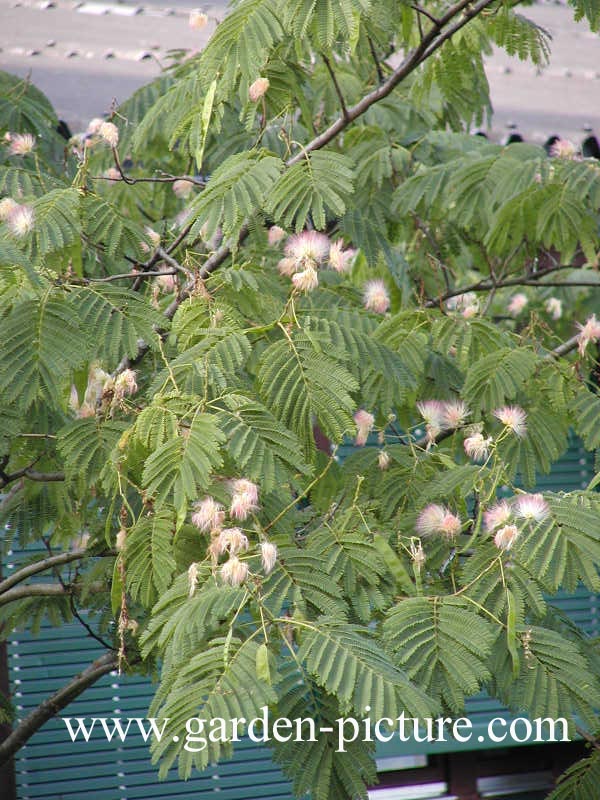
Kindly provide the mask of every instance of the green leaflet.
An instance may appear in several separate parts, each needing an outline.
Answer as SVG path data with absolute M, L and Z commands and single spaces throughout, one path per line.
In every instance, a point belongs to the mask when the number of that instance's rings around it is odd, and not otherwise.
M 406 670 L 407 674 L 431 696 L 458 712 L 463 709 L 465 696 L 476 694 L 490 675 L 487 659 L 498 633 L 490 623 L 475 612 L 473 605 L 459 598 L 433 597 L 415 597 L 400 600 L 389 613 L 384 626 L 384 635 L 387 643 L 392 647 L 400 665 Z
M 197 498 L 198 494 L 208 485 L 210 474 L 221 465 L 220 447 L 225 441 L 224 434 L 218 429 L 216 419 L 212 415 L 197 413 L 193 418 L 191 425 L 175 438 L 168 440 L 151 454 L 146 460 L 142 477 L 143 484 L 149 495 L 153 497 L 157 507 L 172 503 L 179 515 L 185 512 L 188 503 Z

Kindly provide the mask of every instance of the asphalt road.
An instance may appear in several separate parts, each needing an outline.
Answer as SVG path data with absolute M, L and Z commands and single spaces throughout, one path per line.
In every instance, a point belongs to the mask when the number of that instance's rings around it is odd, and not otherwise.
M 166 6 L 167 0 L 140 0 L 139 5 L 131 0 L 122 3 L 66 0 L 0 0 L 0 64 L 2 68 L 23 76 L 30 74 L 33 82 L 49 96 L 59 114 L 75 131 L 85 128 L 89 119 L 108 110 L 113 102 L 122 102 L 138 87 L 151 80 L 168 60 L 168 51 L 173 48 L 197 49 L 203 46 L 214 27 L 215 21 L 225 15 L 226 3 L 218 1 L 203 7 L 212 21 L 204 31 L 192 31 L 188 25 L 189 10 L 199 5 L 198 0 L 179 0 L 170 10 Z M 528 140 L 543 142 L 553 132 L 580 142 L 586 125 L 600 135 L 600 37 L 587 31 L 585 23 L 573 23 L 571 10 L 557 2 L 542 2 L 521 12 L 553 34 L 551 65 L 540 72 L 530 65 L 497 51 L 486 63 L 494 109 L 493 136 L 501 140 L 512 122 Z

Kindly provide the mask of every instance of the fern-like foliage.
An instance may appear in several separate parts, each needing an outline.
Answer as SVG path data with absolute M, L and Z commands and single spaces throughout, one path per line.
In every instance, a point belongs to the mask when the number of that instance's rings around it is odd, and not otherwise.
M 171 543 L 175 527 L 174 515 L 167 511 L 142 518 L 128 531 L 125 553 L 127 567 L 126 572 L 127 589 L 134 600 L 139 600 L 145 607 L 151 607 L 158 596 L 165 592 L 169 586 L 175 569 L 175 562 L 172 555 Z
M 282 167 L 280 159 L 262 152 L 233 155 L 215 170 L 207 186 L 192 207 L 192 211 L 195 221 L 193 230 L 196 234 L 203 228 L 203 236 L 209 240 L 220 226 L 226 239 L 238 232 L 244 220 L 263 206 L 277 180 Z
M 156 326 L 164 326 L 164 319 L 136 294 L 128 290 L 108 285 L 97 285 L 74 288 L 69 294 L 68 301 L 85 331 L 93 332 L 94 349 L 96 358 L 110 365 L 116 365 L 123 356 L 133 357 L 137 352 L 140 339 L 153 348 L 157 344 Z
M 378 719 L 384 716 L 397 717 L 404 710 L 409 716 L 424 717 L 431 715 L 432 701 L 410 681 L 405 673 L 396 667 L 387 653 L 368 637 L 367 631 L 354 626 L 341 624 L 335 620 L 325 618 L 319 621 L 318 627 L 311 627 L 302 634 L 298 658 L 303 661 L 316 682 L 338 697 L 343 709 L 362 713 L 366 706 L 370 706 L 373 717 Z
M 284 425 L 296 433 L 306 452 L 311 453 L 315 447 L 312 434 L 313 416 L 330 440 L 338 442 L 353 429 L 352 413 L 355 405 L 349 393 L 357 389 L 357 384 L 346 368 L 324 353 L 314 338 L 303 332 L 291 337 L 274 343 L 266 349 L 261 360 L 258 376 L 260 391 L 267 405 Z
M 367 799 L 366 787 L 373 784 L 376 778 L 375 764 L 372 755 L 373 747 L 370 743 L 348 742 L 343 753 L 339 751 L 337 733 L 337 721 L 342 715 L 339 704 L 334 696 L 321 692 L 316 684 L 306 672 L 300 672 L 295 664 L 283 663 L 280 667 L 281 679 L 277 686 L 278 698 L 277 713 L 288 719 L 303 719 L 307 716 L 319 721 L 321 729 L 314 741 L 295 742 L 292 736 L 288 742 L 273 742 L 274 758 L 293 781 L 294 796 L 304 797 L 309 791 L 314 800 L 344 800 L 348 797 Z
M 167 441 L 150 455 L 145 462 L 142 479 L 148 494 L 154 498 L 157 508 L 169 503 L 176 508 L 179 514 L 185 513 L 188 502 L 196 498 L 201 490 L 207 486 L 211 472 L 223 464 L 220 449 L 225 440 L 225 436 L 219 429 L 214 415 L 195 413 L 189 427 L 184 428 L 178 436 Z
M 159 688 L 150 710 L 152 715 L 169 717 L 174 730 L 185 730 L 186 721 L 192 717 L 199 717 L 209 720 L 219 717 L 225 720 L 226 729 L 225 734 L 231 741 L 234 729 L 233 719 L 242 717 L 249 720 L 260 716 L 262 707 L 276 701 L 275 690 L 256 674 L 257 655 L 260 645 L 254 640 L 242 641 L 235 637 L 228 639 L 219 637 L 212 640 L 208 647 L 195 655 L 177 671 L 172 680 L 164 681 Z M 189 778 L 193 767 L 201 769 L 231 753 L 231 742 L 207 741 L 205 748 L 197 752 L 186 750 L 179 744 L 166 737 L 160 742 L 155 742 L 152 749 L 154 763 L 160 760 L 160 776 L 165 776 L 175 760 L 179 760 L 179 773 L 182 778 Z
M 0 334 L 3 344 L 3 358 L 0 367 L 0 389 L 5 404 L 15 403 L 25 411 L 37 400 L 48 398 L 60 405 L 66 381 L 73 369 L 77 367 L 85 360 L 89 347 L 88 333 L 81 330 L 60 293 L 48 291 L 38 298 L 25 300 L 16 304 L 0 323 Z
M 560 778 L 557 786 L 548 797 L 548 800 L 592 800 L 596 797 L 600 780 L 600 755 L 596 749 L 590 755 L 572 765 Z
M 277 0 L 242 0 L 220 25 L 208 45 L 203 51 L 200 61 L 200 70 L 210 83 L 218 75 L 226 88 L 234 87 L 240 75 L 249 84 L 260 74 L 270 52 L 284 36 Z
M 226 436 L 228 457 L 234 461 L 240 470 L 254 480 L 260 480 L 264 491 L 269 492 L 285 481 L 286 476 L 296 473 L 306 474 L 311 470 L 302 459 L 300 443 L 296 437 L 281 424 L 271 412 L 263 405 L 240 397 L 230 397 L 227 402 L 228 408 L 221 411 L 217 416 L 219 426 Z
M 270 195 L 267 210 L 286 228 L 293 227 L 297 231 L 303 228 L 309 215 L 317 229 L 324 229 L 326 220 L 326 212 L 336 216 L 341 216 L 345 213 L 347 204 L 354 191 L 353 163 L 348 156 L 330 151 L 316 151 L 283 172 L 281 176 L 275 184 Z
M 74 421 L 64 427 L 59 431 L 57 444 L 59 451 L 63 457 L 67 479 L 78 482 L 84 482 L 87 486 L 92 485 L 97 481 L 107 462 L 111 460 L 111 455 L 126 427 L 125 423 L 118 421 L 111 421 L 101 422 L 93 417 Z
M 491 624 L 476 613 L 473 606 L 461 599 L 445 598 L 415 598 L 402 599 L 390 612 L 385 624 L 385 636 L 408 675 L 430 695 L 455 712 L 460 712 L 464 707 L 465 696 L 476 694 L 490 675 L 487 663 L 497 632 Z
M 519 671 L 516 680 L 512 674 L 512 669 L 507 663 L 511 657 L 505 646 L 497 643 L 490 666 L 494 679 L 493 688 L 508 707 L 517 711 L 527 708 L 532 717 L 551 718 L 566 717 L 573 727 L 573 717 L 576 713 L 592 728 L 596 723 L 595 709 L 599 689 L 596 676 L 590 674 L 589 663 L 575 643 L 566 639 L 558 633 L 542 627 L 530 625 L 518 628 L 517 633 L 520 661 Z

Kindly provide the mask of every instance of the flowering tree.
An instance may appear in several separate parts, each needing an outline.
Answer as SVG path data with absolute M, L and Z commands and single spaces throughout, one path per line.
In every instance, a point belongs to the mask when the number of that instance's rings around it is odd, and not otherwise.
M 409 4 L 384 0 L 241 0 L 219 25 L 203 53 L 182 61 L 64 146 L 50 105 L 34 87 L 4 74 L 0 76 L 0 126 L 5 135 L 0 172 L 1 509 L 6 544 L 37 542 L 48 552 L 0 583 L 4 626 L 77 619 L 106 646 L 106 655 L 15 729 L 0 749 L 7 758 L 57 709 L 112 668 L 163 670 L 151 712 L 182 726 L 188 717 L 254 718 L 266 704 L 278 717 L 312 716 L 322 724 L 347 714 L 377 718 L 462 713 L 465 698 L 484 688 L 510 707 L 545 717 L 565 716 L 593 741 L 600 676 L 597 654 L 583 632 L 552 610 L 552 594 L 580 584 L 600 591 L 600 502 L 595 492 L 534 494 L 535 479 L 563 454 L 572 428 L 590 450 L 600 446 L 600 399 L 596 392 L 600 168 L 562 140 L 550 156 L 534 144 L 500 146 L 466 133 L 491 109 L 481 55 L 493 43 L 542 65 L 548 56 L 547 35 L 507 4 L 487 0 Z M 273 742 L 274 753 L 300 796 L 309 789 L 315 798 L 363 797 L 375 774 L 372 743 L 356 741 L 339 753 L 333 733 L 310 743 Z M 152 745 L 163 774 L 177 761 L 182 777 L 230 753 L 231 744 L 216 742 L 194 754 L 169 738 Z M 600 765 L 597 748 L 557 790 L 561 798 L 579 798 L 587 780 L 593 797 Z M 575 15 L 599 30 L 600 3 L 573 1 Z M 341 464 L 335 448 L 352 439 L 358 450 Z M 189 23 L 202 28 L 207 17 L 195 11 Z

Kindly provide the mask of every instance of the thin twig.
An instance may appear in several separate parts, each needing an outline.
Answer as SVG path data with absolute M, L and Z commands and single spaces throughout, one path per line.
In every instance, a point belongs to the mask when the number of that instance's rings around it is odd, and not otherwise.
M 322 52 L 322 57 L 333 83 L 342 111 L 342 115 L 344 119 L 348 119 L 348 112 L 342 91 L 330 61 L 328 57 Z

